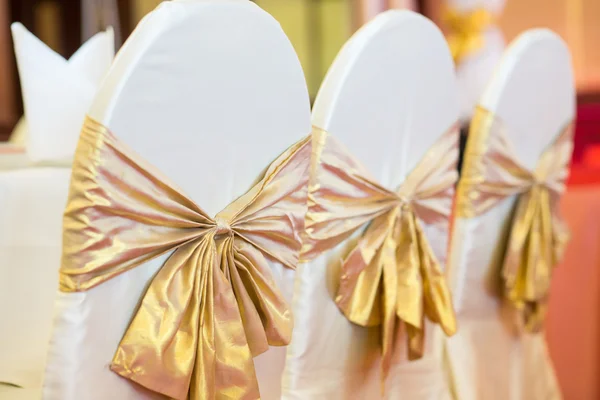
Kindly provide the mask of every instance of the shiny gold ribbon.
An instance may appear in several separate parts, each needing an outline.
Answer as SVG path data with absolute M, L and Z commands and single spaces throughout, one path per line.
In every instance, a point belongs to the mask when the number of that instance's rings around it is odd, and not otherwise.
M 123 144 L 103 126 L 88 118 L 83 129 L 75 158 L 69 199 L 64 219 L 63 263 L 60 273 L 60 289 L 65 292 L 86 291 L 159 255 L 172 252 L 166 262 L 152 280 L 117 350 L 110 367 L 114 372 L 151 390 L 175 399 L 256 399 L 260 397 L 252 358 L 266 351 L 270 345 L 286 345 L 290 340 L 293 321 L 286 302 L 274 283 L 268 259 L 293 269 L 297 263 L 306 208 L 306 194 L 311 146 L 309 136 L 288 149 L 272 163 L 259 183 L 212 218 L 196 205 L 162 175 Z
M 449 33 L 447 36 L 447 41 L 453 58 L 458 65 L 464 58 L 473 54 L 482 49 L 485 43 L 484 34 L 487 29 L 494 24 L 495 20 L 493 15 L 490 11 L 483 8 L 479 8 L 468 12 L 463 12 L 452 9 L 447 10 L 445 15 L 444 20 L 449 29 Z
M 558 214 L 558 202 L 564 190 L 572 151 L 573 123 L 568 123 L 556 139 L 542 154 L 535 169 L 531 171 L 519 163 L 506 136 L 505 128 L 500 120 L 488 110 L 478 107 L 473 118 L 465 155 L 465 161 L 457 195 L 457 216 L 464 218 L 472 218 L 483 214 L 510 196 L 519 195 L 510 228 L 506 250 L 502 262 L 503 296 L 513 310 L 517 329 L 535 333 L 542 328 L 550 285 L 552 270 L 561 258 L 568 239 L 568 231 Z
M 397 192 L 390 191 L 375 182 L 357 160 L 353 158 L 335 138 L 318 129 L 313 130 L 313 157 L 309 187 L 305 240 L 302 255 L 303 259 L 309 260 L 337 245 L 361 227 L 369 224 L 359 241 L 342 263 L 342 274 L 336 302 L 340 309 L 349 320 L 361 326 L 381 326 L 382 338 L 382 369 L 384 380 L 389 371 L 396 330 L 400 326 L 398 320 L 403 321 L 408 337 L 409 359 L 418 359 L 424 354 L 424 316 L 441 325 L 446 334 L 451 335 L 457 330 L 450 294 L 438 261 L 423 231 L 421 224 L 446 224 L 450 215 L 456 178 L 458 128 L 455 126 L 442 136 L 406 179 Z

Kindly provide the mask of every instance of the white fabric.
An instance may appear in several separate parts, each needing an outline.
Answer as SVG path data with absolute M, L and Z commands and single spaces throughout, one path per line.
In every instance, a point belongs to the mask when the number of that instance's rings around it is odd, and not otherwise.
M 52 319 L 52 304 L 58 282 L 57 275 L 60 256 L 60 246 L 62 215 L 66 198 L 70 173 L 69 168 L 27 168 L 0 173 L 0 365 L 0 381 L 26 387 L 40 387 Z
M 247 191 L 269 164 L 288 147 L 310 133 L 310 105 L 304 77 L 297 57 L 278 23 L 254 4 L 244 0 L 220 0 L 208 1 L 178 0 L 163 3 L 142 21 L 120 51 L 90 110 L 90 115 L 102 123 L 140 155 L 166 175 L 210 215 L 214 215 L 237 197 Z M 51 345 L 44 383 L 44 399 L 61 400 L 151 399 L 159 397 L 111 372 L 108 366 L 149 281 L 165 260 L 164 256 L 125 273 L 87 292 L 58 295 Z M 255 359 L 262 400 L 280 400 L 280 379 L 285 359 L 285 348 L 273 348 Z M 291 300 L 294 273 L 273 262 L 272 267 L 281 290 Z
M 458 120 L 457 90 L 452 62 L 444 37 L 430 21 L 412 12 L 395 10 L 381 14 L 355 34 L 343 48 L 327 74 L 313 108 L 313 124 L 326 130 L 341 141 L 366 167 L 381 184 L 396 189 L 438 138 Z M 336 265 L 342 250 L 353 239 L 349 239 L 334 250 L 309 263 L 301 265 L 298 269 L 294 292 L 295 331 L 287 355 L 283 399 L 314 400 L 381 399 L 379 362 L 380 352 L 378 329 L 368 329 L 353 325 L 341 313 L 334 302 L 336 283 Z M 441 330 L 428 323 L 426 356 L 420 361 L 408 362 L 403 354 L 398 353 L 386 384 L 386 399 L 448 399 L 450 395 L 444 375 Z M 436 230 L 424 227 L 439 261 L 444 265 L 448 229 Z M 398 347 L 403 353 L 407 338 L 400 337 Z
M 71 169 L 49 153 L 43 163 L 54 165 L 50 167 L 34 166 L 24 149 L 18 153 L 9 153 L 8 148 L 15 145 L 6 145 L 0 152 L 0 168 L 7 167 L 0 175 L 0 382 L 40 390 L 52 320 L 52 305 L 58 283 L 57 276 L 60 258 L 62 214 L 66 200 Z M 84 114 L 68 108 L 70 103 L 61 104 L 64 109 L 56 116 L 43 109 L 41 105 L 62 101 L 64 96 L 46 97 L 61 88 L 53 80 L 54 76 L 45 70 L 49 50 L 19 24 L 13 24 L 13 31 L 20 68 L 22 82 L 28 82 L 23 88 L 28 121 L 36 129 L 31 138 L 33 143 L 45 133 L 50 139 L 62 136 L 77 137 Z M 85 45 L 68 63 L 68 72 L 78 76 L 89 76 L 92 81 L 99 81 L 102 67 L 107 68 L 109 63 L 100 63 L 106 53 L 112 51 L 111 33 L 101 33 Z M 77 84 L 77 78 L 63 89 L 67 92 Z M 68 76 L 64 73 L 58 80 L 63 85 Z M 18 154 L 18 163 L 10 157 Z M 49 66 L 51 72 L 61 73 Z M 63 132 L 68 128 L 76 132 Z M 68 154 L 67 150 L 59 154 Z
M 67 61 L 48 47 L 31 33 L 20 23 L 12 23 L 12 31 L 23 96 L 25 115 L 28 129 L 26 143 L 28 157 L 33 163 L 62 161 L 68 163 L 73 155 L 85 113 L 89 108 L 97 87 L 105 72 L 111 63 L 114 55 L 113 33 L 111 29 L 96 35 L 89 40 Z
M 4 385 L 0 384 L 0 400 L 39 400 L 41 397 L 41 389 L 39 388 L 28 389 L 20 388 L 12 386 Z
M 457 398 L 461 400 L 547 400 L 556 398 L 557 384 L 547 351 L 543 334 L 513 337 L 499 319 L 500 305 L 498 299 L 490 294 L 490 288 L 497 276 L 508 221 L 516 198 L 509 198 L 485 214 L 471 219 L 456 219 L 453 227 L 448 269 L 451 279 L 459 326 L 458 334 L 447 340 L 447 350 L 456 385 Z M 493 112 L 506 124 L 508 137 L 515 147 L 515 154 L 526 167 L 533 168 L 542 152 L 559 133 L 562 127 L 573 118 L 575 109 L 575 93 L 569 53 L 565 43 L 555 34 L 546 30 L 532 30 L 521 35 L 508 49 L 481 101 L 482 106 Z
M 505 40 L 502 32 L 499 26 L 491 26 L 484 34 L 485 43 L 482 49 L 477 52 L 466 57 L 456 66 L 456 71 L 459 87 L 460 114 L 462 120 L 467 121 L 471 118 L 474 108 L 481 97 L 486 87 L 492 76 L 493 72 L 503 53 L 505 46 Z M 495 16 L 499 18 L 504 7 L 506 0 L 447 0 L 448 6 L 457 11 L 467 13 L 476 9 L 482 8 L 488 10 Z

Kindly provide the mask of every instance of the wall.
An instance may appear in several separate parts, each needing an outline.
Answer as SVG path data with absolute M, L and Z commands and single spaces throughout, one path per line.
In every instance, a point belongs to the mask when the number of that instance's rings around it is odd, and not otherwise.
M 597 22 L 600 15 L 600 0 L 508 0 L 500 23 L 508 39 L 516 37 L 523 30 L 534 27 L 550 27 L 565 39 L 572 53 L 574 67 L 578 89 L 582 91 L 600 90 L 600 39 L 600 27 Z

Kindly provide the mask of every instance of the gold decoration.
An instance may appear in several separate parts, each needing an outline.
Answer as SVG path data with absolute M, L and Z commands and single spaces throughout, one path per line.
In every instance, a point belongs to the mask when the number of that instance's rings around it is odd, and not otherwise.
M 503 200 L 514 195 L 519 195 L 510 227 L 507 247 L 502 262 L 502 276 L 504 284 L 504 298 L 515 313 L 516 328 L 530 332 L 538 332 L 543 326 L 552 271 L 561 258 L 568 239 L 568 231 L 558 213 L 558 203 L 561 195 L 564 191 L 572 150 L 573 124 L 568 123 L 556 139 L 543 153 L 535 169 L 531 171 L 519 163 L 506 136 L 505 128 L 499 119 L 490 111 L 478 107 L 473 118 L 465 155 L 465 161 L 457 195 L 457 216 L 464 218 L 471 218 L 483 214 Z
M 483 8 L 479 8 L 468 12 L 462 12 L 452 9 L 447 10 L 444 20 L 449 29 L 449 33 L 447 37 L 448 44 L 455 63 L 459 64 L 463 59 L 473 54 L 482 49 L 485 43 L 484 32 L 495 23 L 495 18 L 491 12 Z
M 300 248 L 306 205 L 306 194 L 311 146 L 309 136 L 292 146 L 273 162 L 259 183 L 212 218 L 157 171 L 123 144 L 103 126 L 88 118 L 83 129 L 75 158 L 69 198 L 64 220 L 63 264 L 60 273 L 60 289 L 65 292 L 87 291 L 160 255 L 171 252 L 170 256 L 151 282 L 117 350 L 110 367 L 114 372 L 151 390 L 174 399 L 256 399 L 260 397 L 252 359 L 272 346 L 286 345 L 290 341 L 293 323 L 290 311 L 273 280 L 268 259 L 295 269 Z
M 305 241 L 302 254 L 303 259 L 311 259 L 336 246 L 358 229 L 368 225 L 359 242 L 342 261 L 342 273 L 336 303 L 347 318 L 354 323 L 365 327 L 380 326 L 382 343 L 382 371 L 384 380 L 389 371 L 396 328 L 403 322 L 408 336 L 409 359 L 418 359 L 424 354 L 424 316 L 439 324 L 448 336 L 455 333 L 456 323 L 450 295 L 438 261 L 423 231 L 421 224 L 446 224 L 450 215 L 455 183 L 457 179 L 458 131 L 456 125 L 442 136 L 396 192 L 391 191 L 376 183 L 358 161 L 351 156 L 336 139 L 322 130 L 314 129 L 313 158 L 309 188 Z

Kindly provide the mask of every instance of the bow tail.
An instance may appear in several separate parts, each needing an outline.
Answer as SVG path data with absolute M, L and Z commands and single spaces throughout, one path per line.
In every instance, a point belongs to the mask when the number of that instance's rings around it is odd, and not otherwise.
M 383 271 L 382 294 L 381 305 L 383 313 L 383 317 L 381 329 L 382 341 L 382 359 L 381 364 L 382 384 L 388 376 L 395 347 L 394 344 L 397 333 L 397 328 L 398 322 L 396 316 L 396 308 L 400 294 L 397 290 L 399 284 L 398 267 L 398 262 L 396 250 L 396 241 L 392 230 L 387 236 L 378 254 L 378 259 L 374 260 L 382 266 Z
M 551 205 L 552 209 L 552 222 L 553 254 L 553 265 L 555 265 L 562 261 L 564 253 L 566 249 L 567 244 L 570 238 L 569 228 L 559 214 L 558 209 L 558 201 L 554 200 Z
M 406 331 L 408 356 L 410 360 L 421 358 L 424 351 L 423 299 L 423 280 L 419 266 L 421 257 L 416 223 L 414 215 L 410 210 L 405 209 L 401 211 L 400 220 L 395 229 L 397 247 L 395 250 L 397 259 L 396 272 L 398 276 L 396 289 L 397 295 L 395 310 L 397 317 L 404 322 Z
M 233 289 L 227 275 L 219 266 L 229 259 L 220 244 L 218 249 L 211 233 L 199 240 L 185 245 L 174 252 L 153 280 L 131 324 L 121 342 L 110 368 L 120 375 L 156 392 L 177 400 L 230 399 L 254 400 L 260 398 L 254 368 L 252 355 L 247 341 L 243 323 Z
M 269 346 L 283 346 L 289 344 L 292 335 L 293 325 L 293 320 L 291 312 L 284 297 L 274 281 L 271 270 L 263 254 L 258 250 L 243 240 L 236 244 L 236 251 L 231 270 L 231 280 L 242 317 L 248 340 L 253 356 L 257 356 L 268 350 Z
M 381 289 L 380 285 L 384 284 L 383 280 L 395 278 L 394 276 L 386 277 L 383 268 L 386 259 L 390 257 L 389 251 L 384 249 L 384 245 L 389 235 L 389 228 L 393 222 L 393 218 L 385 215 L 373 220 L 356 246 L 342 263 L 340 283 L 335 301 L 339 308 L 351 322 L 366 327 L 379 325 L 384 318 L 384 305 L 381 298 Z
M 226 243 L 220 242 L 219 247 L 220 263 L 212 263 L 213 267 L 209 273 L 213 276 L 207 282 L 202 312 L 201 339 L 198 344 L 196 367 L 194 371 L 194 377 L 190 394 L 190 400 L 202 400 L 206 399 L 225 400 L 255 400 L 260 398 L 252 354 L 247 339 L 243 321 L 230 278 L 229 272 L 233 256 L 230 247 Z
M 536 185 L 528 192 L 520 196 L 515 213 L 508 241 L 507 251 L 504 262 L 503 274 L 505 285 L 505 297 L 512 309 L 511 316 L 518 330 L 524 330 L 528 332 L 537 332 L 542 329 L 543 321 L 545 317 L 547 297 L 550 287 L 552 270 L 557 258 L 557 251 L 563 251 L 557 248 L 557 235 L 564 235 L 561 226 L 556 226 L 551 199 L 551 194 L 547 188 Z
M 421 273 L 423 284 L 423 291 L 424 313 L 428 319 L 439 325 L 447 336 L 451 336 L 455 334 L 457 329 L 455 312 L 453 307 L 452 298 L 446 279 L 440 267 L 440 265 L 419 223 L 415 220 L 421 263 Z
M 199 327 L 200 309 L 207 307 L 200 295 L 209 283 L 207 268 L 199 271 L 199 267 L 208 257 L 209 265 L 213 254 L 206 240 L 188 243 L 175 250 L 154 278 L 143 298 L 139 308 L 119 345 L 110 367 L 114 372 L 151 390 L 177 400 L 187 400 L 197 354 L 188 350 L 197 348 Z

